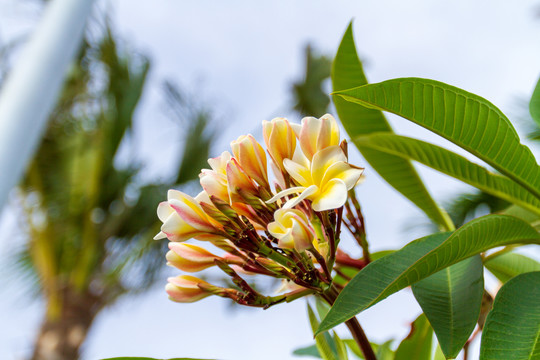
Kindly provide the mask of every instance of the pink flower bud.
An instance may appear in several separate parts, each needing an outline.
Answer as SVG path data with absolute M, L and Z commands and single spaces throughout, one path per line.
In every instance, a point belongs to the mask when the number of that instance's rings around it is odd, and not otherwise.
M 259 197 L 257 188 L 253 181 L 243 169 L 235 158 L 232 158 L 227 165 L 227 177 L 229 194 L 232 203 L 238 202 L 242 203 L 243 202 L 250 201 Z
M 223 201 L 229 203 L 230 200 L 229 197 L 227 182 L 227 177 L 212 170 L 203 169 L 199 175 L 201 185 L 205 192 L 210 196 L 214 196 Z
M 296 146 L 296 138 L 293 130 L 287 119 L 283 118 L 275 118 L 270 121 L 263 121 L 263 134 L 265 143 L 269 153 L 277 167 L 283 172 L 285 172 L 285 168 L 283 166 L 283 160 L 287 158 L 292 160 Z
M 267 175 L 267 163 L 265 151 L 261 145 L 257 142 L 253 136 L 249 134 L 240 136 L 237 140 L 231 142 L 232 151 L 235 157 L 248 176 L 255 180 L 260 186 L 269 187 Z
M 167 264 L 187 272 L 198 272 L 215 265 L 214 260 L 221 258 L 198 246 L 190 244 L 170 242 L 169 247 L 170 251 L 166 254 Z
M 181 275 L 179 276 L 169 278 L 165 289 L 168 294 L 170 299 L 176 302 L 187 303 L 195 302 L 211 295 L 211 293 L 202 289 L 197 285 L 211 285 L 206 282 L 198 278 L 188 275 Z

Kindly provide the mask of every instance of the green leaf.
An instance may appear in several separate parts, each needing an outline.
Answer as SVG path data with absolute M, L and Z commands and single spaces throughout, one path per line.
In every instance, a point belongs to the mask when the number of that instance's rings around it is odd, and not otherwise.
M 347 278 L 344 277 L 339 274 L 336 274 L 333 279 L 334 282 L 339 285 L 344 286 L 348 283 L 349 279 L 355 276 L 360 270 L 355 267 L 344 266 L 340 265 L 339 269 Z M 374 261 L 382 257 L 391 254 L 397 250 L 383 250 L 373 253 L 371 253 L 370 256 L 371 261 Z M 318 313 L 321 314 L 320 318 L 324 318 L 325 314 Z M 328 306 L 325 302 L 324 305 Z
M 433 360 L 446 360 L 446 358 L 442 351 L 442 350 L 439 344 L 438 344 L 435 351 L 434 355 Z
M 529 105 L 529 110 L 532 117 L 537 124 L 540 125 L 540 79 L 537 83 L 532 95 Z
M 505 115 L 495 106 L 481 97 L 452 86 L 432 80 L 416 78 L 401 78 L 341 91 L 333 93 L 349 101 L 375 109 L 387 111 L 405 118 L 445 138 L 473 154 L 523 186 L 540 198 L 540 169 L 530 149 L 520 143 L 517 133 Z
M 371 263 L 358 273 L 341 292 L 330 311 L 320 324 L 317 334 L 325 331 L 347 320 L 396 292 L 443 269 L 460 261 L 494 247 L 520 243 L 531 243 L 540 244 L 540 235 L 527 223 L 514 217 L 502 215 L 488 215 L 471 221 L 453 233 L 438 233 L 414 241 L 398 251 Z
M 315 336 L 316 346 L 319 353 L 324 360 L 339 360 L 336 355 L 337 351 L 332 339 L 327 332 L 323 334 L 319 334 Z M 309 304 L 307 304 L 308 308 L 308 315 L 313 334 L 316 330 L 319 325 L 319 321 L 316 316 L 313 310 Z M 331 346 L 334 345 L 334 348 Z
M 313 345 L 297 349 L 293 351 L 293 355 L 302 356 L 309 356 L 317 358 L 322 358 L 320 355 L 316 345 L 314 343 Z
M 334 332 L 334 334 L 333 339 L 336 346 L 337 354 L 337 358 L 339 359 L 348 360 L 348 355 L 346 346 L 343 340 Z
M 411 325 L 411 329 L 410 333 L 400 344 L 396 351 L 394 360 L 408 360 L 412 359 L 419 360 L 431 360 L 432 336 L 433 332 L 429 322 L 424 314 L 421 314 Z
M 526 189 L 504 176 L 491 172 L 461 156 L 438 146 L 412 138 L 384 133 L 380 133 L 356 139 L 363 146 L 419 162 L 436 170 L 460 180 L 481 190 L 505 200 L 512 202 L 540 215 L 540 200 Z
M 540 360 L 540 272 L 531 272 L 519 275 L 506 283 L 499 291 L 495 299 L 493 307 L 487 318 L 482 337 L 480 351 L 480 360 Z
M 540 222 L 540 216 L 537 214 L 522 208 L 516 205 L 511 205 L 503 211 L 500 213 L 507 215 L 513 216 L 521 219 L 525 221 L 534 226 L 536 225 L 533 223 L 537 223 Z
M 380 345 L 376 351 L 376 358 L 379 360 L 394 360 L 395 353 L 394 352 L 391 348 L 391 343 L 392 345 L 393 340 L 389 340 L 384 343 Z
M 479 316 L 483 297 L 484 287 L 482 258 L 477 255 L 446 268 L 412 285 L 413 294 L 427 317 L 436 334 L 440 345 L 446 357 L 453 359 L 459 354 L 475 327 Z
M 346 345 L 352 352 L 355 356 L 361 359 L 365 359 L 362 352 L 360 348 L 354 339 L 345 339 L 343 340 Z M 372 348 L 375 352 L 377 351 L 377 347 L 375 344 L 371 343 Z
M 330 308 L 330 305 L 320 298 L 319 297 L 315 297 L 315 305 L 317 312 L 319 320 L 320 319 L 324 318 L 328 312 Z
M 333 96 L 333 98 L 337 113 L 345 129 L 366 160 L 381 177 L 423 211 L 435 222 L 447 230 L 453 230 L 454 226 L 446 213 L 437 205 L 428 192 L 412 164 L 407 160 L 375 150 L 361 146 L 362 145 L 354 140 L 359 136 L 379 132 L 392 132 L 392 128 L 387 121 L 381 111 L 372 109 L 348 102 L 337 96 Z M 345 33 L 333 62 L 331 78 L 334 92 L 367 84 L 361 61 L 359 60 L 355 46 L 351 22 Z
M 504 283 L 516 276 L 523 273 L 536 271 L 540 271 L 540 263 L 535 260 L 521 254 L 511 253 L 505 253 L 495 257 L 488 257 L 484 262 L 484 266 L 499 280 Z

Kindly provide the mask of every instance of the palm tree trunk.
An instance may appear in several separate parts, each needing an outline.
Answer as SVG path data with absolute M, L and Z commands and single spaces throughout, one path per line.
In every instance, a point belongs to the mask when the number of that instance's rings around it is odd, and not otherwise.
M 98 312 L 102 307 L 100 299 L 95 296 L 87 294 L 82 294 L 73 290 L 67 289 L 61 295 L 60 311 L 57 316 L 46 315 L 39 332 L 34 346 L 34 350 L 31 360 L 74 360 L 79 358 L 79 353 L 80 347 L 86 338 L 89 329 L 94 319 Z

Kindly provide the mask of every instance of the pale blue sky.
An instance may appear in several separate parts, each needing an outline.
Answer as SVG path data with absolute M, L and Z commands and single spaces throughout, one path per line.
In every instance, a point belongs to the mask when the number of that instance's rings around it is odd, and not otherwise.
M 217 109 L 232 125 L 223 125 L 224 132 L 215 154 L 225 150 L 231 140 L 244 133 L 254 131 L 263 119 L 292 114 L 287 111 L 290 83 L 299 76 L 302 66 L 303 47 L 309 40 L 319 49 L 333 55 L 349 21 L 354 18 L 354 30 L 360 54 L 366 62 L 366 72 L 370 81 L 375 82 L 391 78 L 410 76 L 432 78 L 460 87 L 489 99 L 511 118 L 516 114 L 516 97 L 529 97 L 540 73 L 540 20 L 535 17 L 539 2 L 476 1 L 332 1 L 186 1 L 163 0 L 149 1 L 117 0 L 111 11 L 113 22 L 132 47 L 150 55 L 153 66 L 149 90 L 137 115 L 136 137 L 150 177 L 165 176 L 175 171 L 166 167 L 178 147 L 169 134 L 176 128 L 160 114 L 160 83 L 168 77 L 201 94 L 205 100 L 214 102 Z M 85 347 L 85 359 L 127 355 L 166 357 L 188 356 L 227 359 L 292 359 L 292 349 L 312 342 L 303 300 L 266 310 L 250 309 L 232 312 L 226 300 L 209 298 L 193 305 L 181 305 L 169 302 L 160 286 L 146 295 L 120 301 L 98 317 Z M 407 222 L 420 213 L 366 168 L 366 182 L 357 189 L 364 208 L 369 236 L 374 250 L 400 246 L 422 234 L 402 232 Z M 28 351 L 30 342 L 39 322 L 40 304 L 20 303 L 5 291 L 0 302 L 0 347 L 3 360 L 19 359 Z M 407 323 L 415 318 L 419 311 L 409 290 L 404 290 L 362 314 L 360 320 L 372 340 L 383 341 L 393 337 L 403 337 L 407 332 Z M 445 177 L 420 168 L 436 199 L 443 199 L 465 187 Z M 445 143 L 398 118 L 390 118 L 398 131 L 441 143 Z M 25 27 L 14 21 L 1 19 L 0 37 L 4 38 Z M 0 0 L 0 18 L 17 15 L 12 0 Z M 4 216 L 2 236 L 13 226 L 13 221 Z M 0 241 L 2 254 L 10 249 L 9 241 Z M 364 166 L 363 160 L 355 153 L 352 162 Z

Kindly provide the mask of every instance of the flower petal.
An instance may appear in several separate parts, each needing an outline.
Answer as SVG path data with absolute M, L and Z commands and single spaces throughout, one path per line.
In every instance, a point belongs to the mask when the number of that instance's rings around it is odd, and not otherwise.
M 228 161 L 232 158 L 231 154 L 227 151 L 224 151 L 220 156 L 213 158 L 208 159 L 208 162 L 212 169 L 214 171 L 219 174 L 224 175 L 226 174 L 226 166 Z
M 168 202 L 164 201 L 166 202 L 163 202 L 159 203 L 157 210 L 157 214 L 160 221 L 165 222 L 168 217 L 174 212 L 174 209 L 170 206 Z
M 312 199 L 312 206 L 315 211 L 324 211 L 338 208 L 344 205 L 347 199 L 347 187 L 344 181 L 340 179 L 333 179 L 327 182 L 316 198 Z
M 317 151 L 317 141 L 319 134 L 321 126 L 321 120 L 313 117 L 306 117 L 302 119 L 302 125 L 299 137 L 300 144 L 303 152 L 310 160 Z
M 339 137 L 340 139 L 339 127 L 334 117 L 329 114 L 325 114 L 320 118 L 321 124 L 319 134 L 317 140 L 317 151 L 325 148 L 331 146 L 339 145 Z
M 305 188 L 305 187 L 300 186 L 298 187 L 294 187 L 286 189 L 281 191 L 270 199 L 265 202 L 267 203 L 271 203 L 275 202 L 285 196 L 293 194 L 302 192 Z
M 170 251 L 166 253 L 167 264 L 187 272 L 197 272 L 206 269 L 215 265 L 214 260 L 220 258 L 205 249 L 195 245 L 185 243 L 171 242 L 169 246 Z
M 311 175 L 313 180 L 313 184 L 320 186 L 322 186 L 322 181 L 325 173 L 329 167 L 335 163 L 340 162 L 347 162 L 347 158 L 339 146 L 331 146 L 317 152 L 313 157 L 311 168 Z
M 167 238 L 167 236 L 164 232 L 160 231 L 158 234 L 153 237 L 154 240 L 158 240 L 162 239 Z
M 194 302 L 211 295 L 211 294 L 201 289 L 197 286 L 200 283 L 207 283 L 202 280 L 192 276 L 186 275 L 181 275 L 174 278 L 169 278 L 166 287 L 166 291 L 170 297 L 170 299 L 177 302 L 186 303 Z
M 286 170 L 289 174 L 296 182 L 302 186 L 307 187 L 312 184 L 311 173 L 309 167 L 305 167 L 298 163 L 289 159 L 284 159 L 283 164 Z
M 204 190 L 209 196 L 215 196 L 219 199 L 226 202 L 230 202 L 228 190 L 227 180 L 225 175 L 219 174 L 215 171 L 211 170 L 203 169 L 199 175 L 200 181 L 201 186 Z
M 185 200 L 187 201 L 182 201 L 174 199 L 170 200 L 169 203 L 172 207 L 184 221 L 194 228 L 200 231 L 205 232 L 215 232 L 216 228 L 209 222 L 209 218 L 204 211 L 200 206 L 193 198 L 190 197 Z
M 161 228 L 161 232 L 165 234 L 170 241 L 179 241 L 177 242 L 185 241 L 191 238 L 196 235 L 202 232 L 191 226 L 187 223 L 174 211 L 167 219 L 164 223 Z M 160 235 L 158 234 L 156 237 Z
M 322 180 L 322 184 L 326 184 L 332 179 L 340 179 L 344 181 L 346 185 L 348 190 L 352 189 L 356 185 L 360 178 L 363 172 L 363 168 L 356 167 L 344 162 L 340 161 L 331 165 L 326 171 Z
M 297 205 L 302 201 L 307 198 L 310 199 L 311 196 L 315 194 L 319 191 L 319 189 L 316 185 L 312 185 L 304 189 L 300 195 L 289 200 L 281 207 L 284 209 L 290 209 Z

